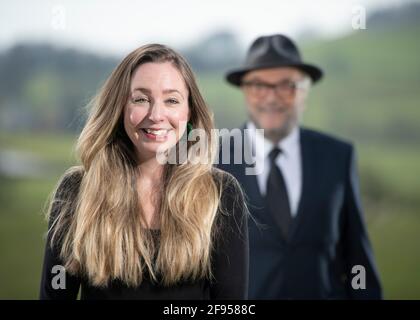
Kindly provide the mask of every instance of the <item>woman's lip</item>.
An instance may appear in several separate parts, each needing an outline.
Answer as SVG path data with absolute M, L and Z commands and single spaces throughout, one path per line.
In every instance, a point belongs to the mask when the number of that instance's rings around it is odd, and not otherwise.
M 157 132 L 157 135 L 161 134 L 162 135 L 169 134 L 167 133 L 171 131 L 171 129 L 157 129 L 145 128 L 141 128 L 142 131 L 149 133 L 156 134 Z
M 172 129 L 170 128 L 153 128 L 147 127 L 149 128 L 139 128 L 144 130 L 148 129 L 149 130 L 157 130 L 155 131 L 162 130 L 166 130 L 168 131 Z
M 140 130 L 148 139 L 156 141 L 163 141 L 167 140 L 168 136 L 169 129 L 168 132 L 165 134 L 161 135 L 157 135 L 152 133 L 148 133 L 146 130 L 146 129 L 143 128 Z

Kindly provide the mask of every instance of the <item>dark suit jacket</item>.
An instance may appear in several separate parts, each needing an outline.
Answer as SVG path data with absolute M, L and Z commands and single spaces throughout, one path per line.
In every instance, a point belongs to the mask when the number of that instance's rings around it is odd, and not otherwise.
M 382 299 L 381 287 L 366 229 L 361 205 L 354 148 L 348 143 L 315 131 L 301 128 L 300 135 L 303 180 L 301 197 L 297 214 L 293 221 L 289 237 L 285 239 L 276 223 L 264 209 L 264 200 L 260 192 L 255 175 L 245 175 L 245 164 L 233 164 L 233 142 L 230 147 L 231 163 L 225 164 L 219 163 L 218 167 L 231 173 L 237 178 L 247 195 L 251 217 L 249 225 L 250 258 L 249 299 Z M 354 289 L 351 284 L 354 276 L 363 276 L 359 272 L 352 274 L 352 268 L 358 264 L 365 268 L 366 289 Z

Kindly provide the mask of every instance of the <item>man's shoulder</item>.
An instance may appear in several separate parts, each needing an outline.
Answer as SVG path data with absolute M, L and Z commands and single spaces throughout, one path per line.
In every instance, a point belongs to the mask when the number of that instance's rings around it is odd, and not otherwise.
M 312 129 L 304 127 L 300 127 L 301 140 L 317 146 L 331 149 L 332 148 L 348 152 L 354 149 L 353 144 L 351 141 L 317 130 Z

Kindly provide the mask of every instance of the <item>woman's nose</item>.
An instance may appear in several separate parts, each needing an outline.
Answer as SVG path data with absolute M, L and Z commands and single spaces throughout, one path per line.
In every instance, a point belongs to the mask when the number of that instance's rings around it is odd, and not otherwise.
M 152 106 L 150 112 L 149 119 L 155 122 L 159 122 L 163 120 L 164 116 L 164 106 L 159 102 L 155 102 Z

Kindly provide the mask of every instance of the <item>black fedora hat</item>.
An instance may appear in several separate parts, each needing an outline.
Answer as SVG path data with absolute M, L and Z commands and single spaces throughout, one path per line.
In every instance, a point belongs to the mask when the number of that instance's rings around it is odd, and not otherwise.
M 303 62 L 298 49 L 294 42 L 289 38 L 280 34 L 264 36 L 262 36 L 256 39 L 252 44 L 247 54 L 244 65 L 242 68 L 230 71 L 226 75 L 226 80 L 233 85 L 240 86 L 242 77 L 249 71 L 261 69 L 281 67 L 295 67 L 303 71 L 308 74 L 314 83 L 318 81 L 322 78 L 323 74 L 322 70 L 316 66 L 309 64 Z

